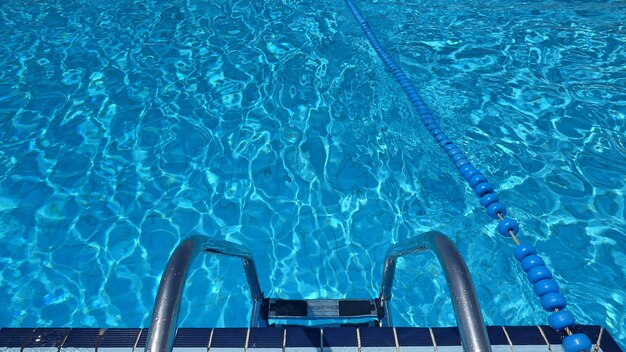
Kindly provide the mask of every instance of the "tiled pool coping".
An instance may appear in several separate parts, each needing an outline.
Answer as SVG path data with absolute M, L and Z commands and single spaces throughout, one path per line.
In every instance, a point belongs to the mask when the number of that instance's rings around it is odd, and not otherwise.
M 415 352 L 429 351 L 448 352 L 462 351 L 457 328 L 418 328 L 334 327 L 330 328 L 293 327 L 250 328 L 178 328 L 173 350 L 179 352 L 238 352 L 250 350 L 257 352 L 396 352 L 400 351 Z M 0 352 L 143 352 L 146 342 L 148 329 L 132 328 L 113 328 L 109 329 L 87 328 L 1 328 L 0 333 Z M 562 337 L 546 326 L 488 326 L 487 330 L 494 352 L 514 351 L 519 352 L 544 351 L 563 352 L 560 343 Z M 600 351 L 607 352 L 622 352 L 610 334 L 599 326 L 589 326 L 579 325 L 576 330 L 585 333 L 596 343 L 601 332 Z

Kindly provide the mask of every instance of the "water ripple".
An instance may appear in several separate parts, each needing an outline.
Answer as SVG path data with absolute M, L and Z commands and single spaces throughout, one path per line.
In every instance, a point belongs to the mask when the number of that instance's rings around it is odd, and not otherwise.
M 415 112 L 379 61 L 345 7 L 326 1 L 270 1 L 183 2 L 54 0 L 30 2 L 11 0 L 0 6 L 0 80 L 0 235 L 7 245 L 1 248 L 0 299 L 15 308 L 0 318 L 1 326 L 147 326 L 158 278 L 175 243 L 194 232 L 240 242 L 253 247 L 264 292 L 281 298 L 371 297 L 377 294 L 385 251 L 390 244 L 434 228 L 450 234 L 468 261 L 488 324 L 537 324 L 546 321 L 521 273 L 511 269 L 510 245 L 502 241 L 462 180 L 416 120 Z M 522 238 L 537 245 L 556 275 L 579 322 L 606 325 L 618 339 L 624 340 L 625 218 L 626 128 L 624 4 L 618 1 L 517 2 L 434 1 L 427 4 L 373 1 L 362 5 L 372 27 L 415 82 L 449 134 L 498 187 L 500 197 L 523 226 Z M 182 326 L 246 326 L 251 304 L 238 260 L 208 257 L 193 267 L 181 314 Z M 454 319 L 437 263 L 428 254 L 400 260 L 393 305 L 396 325 L 452 325 Z

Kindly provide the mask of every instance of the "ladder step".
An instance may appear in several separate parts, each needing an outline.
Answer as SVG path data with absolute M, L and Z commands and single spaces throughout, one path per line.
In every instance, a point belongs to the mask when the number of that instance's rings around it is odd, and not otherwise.
M 342 319 L 359 318 L 370 318 L 377 319 L 382 316 L 383 312 L 378 299 L 359 299 L 361 300 L 347 299 L 335 300 L 329 299 L 307 300 L 289 300 L 268 298 L 268 305 L 269 309 L 268 316 L 269 319 L 319 319 L 338 318 Z

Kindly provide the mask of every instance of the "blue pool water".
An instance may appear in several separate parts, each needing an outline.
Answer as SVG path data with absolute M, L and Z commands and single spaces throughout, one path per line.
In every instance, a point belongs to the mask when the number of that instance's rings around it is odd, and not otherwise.
M 513 243 L 500 237 L 468 187 L 419 122 L 403 92 L 391 79 L 342 1 L 166 1 L 10 0 L 0 3 L 0 259 L 0 326 L 147 326 L 159 278 L 172 248 L 185 236 L 198 232 L 238 242 L 253 248 L 264 293 L 281 298 L 374 297 L 379 289 L 385 250 L 392 243 L 434 228 L 451 236 L 468 262 L 487 324 L 541 324 L 548 318 L 512 257 Z M 626 136 L 626 4 L 620 1 L 437 1 L 357 2 L 383 44 L 410 76 L 448 134 L 497 187 L 500 198 L 521 225 L 520 240 L 536 245 L 555 274 L 578 322 L 605 325 L 623 345 L 626 340 Z M 240 262 L 235 259 L 207 257 L 195 264 L 182 307 L 181 326 L 246 326 L 251 305 Z M 454 325 L 454 317 L 440 269 L 430 255 L 420 255 L 400 261 L 393 300 L 395 325 L 425 326 Z

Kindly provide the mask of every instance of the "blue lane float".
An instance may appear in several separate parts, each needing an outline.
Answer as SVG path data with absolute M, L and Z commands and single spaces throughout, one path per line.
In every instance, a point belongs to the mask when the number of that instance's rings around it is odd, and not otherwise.
M 469 185 L 480 199 L 480 203 L 491 218 L 499 219 L 498 232 L 505 237 L 512 237 L 516 244 L 514 255 L 515 259 L 519 261 L 540 301 L 542 307 L 547 310 L 553 312 L 547 321 L 554 330 L 567 334 L 561 343 L 566 352 L 589 351 L 592 345 L 590 340 L 585 334 L 575 334 L 571 332 L 575 325 L 575 319 L 569 311 L 562 310 L 566 307 L 565 297 L 559 292 L 559 288 L 551 273 L 533 246 L 519 242 L 515 236 L 519 230 L 519 225 L 514 219 L 505 217 L 507 213 L 506 207 L 499 200 L 492 186 L 481 172 L 469 162 L 465 155 L 452 141 L 440 127 L 433 114 L 407 76 L 382 46 L 363 15 L 352 0 L 344 0 L 355 17 L 367 39 L 382 61 L 391 72 L 394 78 L 404 91 L 417 112 L 425 127 L 434 139 L 447 155 Z

